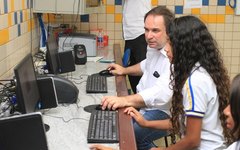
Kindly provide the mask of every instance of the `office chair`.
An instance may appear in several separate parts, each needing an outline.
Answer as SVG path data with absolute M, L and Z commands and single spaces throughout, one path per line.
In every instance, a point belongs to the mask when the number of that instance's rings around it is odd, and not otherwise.
M 130 62 L 129 59 L 130 61 L 130 55 L 131 51 L 130 48 L 127 48 L 124 52 L 122 59 L 122 63 L 123 67 L 128 67 L 128 66 Z M 128 93 L 130 96 L 131 92 L 131 89 L 128 89 Z
M 176 143 L 176 138 L 174 134 L 172 133 L 170 133 L 164 137 L 165 145 L 167 148 L 168 146 L 168 139 L 167 139 L 169 135 L 171 138 L 171 143 L 174 144 Z
M 129 64 L 130 56 L 130 52 L 131 52 L 130 48 L 127 48 L 124 52 L 122 60 L 123 67 L 127 67 Z

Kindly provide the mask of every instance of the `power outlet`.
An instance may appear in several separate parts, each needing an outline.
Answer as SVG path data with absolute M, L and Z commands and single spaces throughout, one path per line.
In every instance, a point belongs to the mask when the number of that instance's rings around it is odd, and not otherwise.
M 236 15 L 240 15 L 240 0 L 236 0 L 235 14 Z

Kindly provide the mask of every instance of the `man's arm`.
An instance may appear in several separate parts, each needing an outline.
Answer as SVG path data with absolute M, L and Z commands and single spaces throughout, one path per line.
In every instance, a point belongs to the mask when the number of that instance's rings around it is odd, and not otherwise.
M 113 96 L 107 96 L 103 97 L 102 102 L 101 100 L 102 109 L 105 110 L 106 108 L 114 110 L 118 108 L 128 107 L 131 106 L 137 108 L 139 108 L 146 107 L 146 106 L 142 97 L 138 94 L 133 94 L 135 95 L 130 95 L 121 97 Z
M 140 63 L 137 64 L 132 66 L 130 66 L 125 68 L 117 64 L 110 64 L 108 67 L 108 68 L 112 74 L 117 75 L 128 75 L 137 76 L 141 76 L 143 74 L 140 66 Z

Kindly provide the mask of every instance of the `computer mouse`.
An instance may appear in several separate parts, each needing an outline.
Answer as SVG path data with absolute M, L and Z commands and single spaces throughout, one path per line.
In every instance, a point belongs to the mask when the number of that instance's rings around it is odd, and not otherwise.
M 99 75 L 102 76 L 110 77 L 111 76 L 115 76 L 109 71 L 111 70 L 105 69 L 107 70 L 103 70 L 99 72 Z

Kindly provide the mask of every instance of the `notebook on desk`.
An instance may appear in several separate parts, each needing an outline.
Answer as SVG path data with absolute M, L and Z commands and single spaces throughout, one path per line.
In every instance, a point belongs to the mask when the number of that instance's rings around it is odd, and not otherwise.
M 0 150 L 48 150 L 47 142 L 45 132 L 44 126 L 42 121 L 42 117 L 41 114 L 36 112 L 37 113 L 33 113 L 21 115 L 10 117 L 4 118 L 0 118 Z

